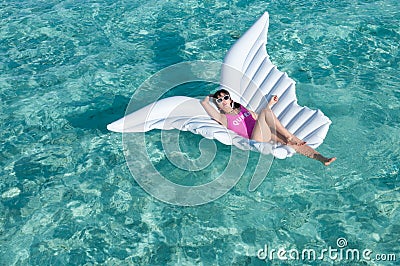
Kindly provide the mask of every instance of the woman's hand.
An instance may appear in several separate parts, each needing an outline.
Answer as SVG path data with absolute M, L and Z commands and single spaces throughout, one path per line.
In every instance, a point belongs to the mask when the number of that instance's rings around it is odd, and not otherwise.
M 213 97 L 213 94 L 211 94 L 207 95 L 203 100 L 203 103 L 209 103 L 210 97 Z
M 214 108 L 210 103 L 210 97 L 213 97 L 213 95 L 211 94 L 206 96 L 205 97 L 201 103 L 201 104 L 210 117 L 219 123 L 227 127 L 227 120 L 225 115 L 223 115 Z

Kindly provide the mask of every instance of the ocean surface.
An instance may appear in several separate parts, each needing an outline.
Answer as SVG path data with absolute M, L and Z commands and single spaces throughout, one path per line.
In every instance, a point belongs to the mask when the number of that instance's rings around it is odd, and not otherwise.
M 334 1 L 303 0 L 243 1 L 177 1 L 70 1 L 9 1 L 0 1 L 0 215 L 0 265 L 332 265 L 398 265 L 400 258 L 400 53 L 400 2 L 396 0 Z M 257 156 L 252 152 L 245 172 L 236 186 L 219 199 L 199 206 L 183 207 L 165 203 L 148 194 L 139 186 L 126 164 L 121 134 L 108 131 L 105 125 L 123 116 L 131 97 L 144 81 L 159 71 L 176 63 L 197 60 L 221 61 L 229 48 L 264 12 L 269 12 L 270 20 L 267 49 L 272 61 L 295 80 L 299 104 L 322 111 L 333 121 L 325 141 L 318 149 L 324 155 L 338 157 L 329 168 L 300 154 L 284 160 L 274 160 L 265 180 L 255 192 L 247 191 Z M 173 166 L 163 152 L 160 131 L 147 132 L 146 147 L 156 169 L 172 181 L 187 185 L 200 184 L 212 180 L 223 168 L 232 148 L 215 142 L 218 151 L 213 164 L 201 171 L 184 171 Z M 324 260 L 301 258 L 302 249 L 314 249 L 317 253 L 330 248 L 344 251 L 348 249 L 371 250 L 370 256 L 359 261 L 325 256 Z M 199 156 L 199 143 L 203 137 L 181 131 L 182 153 L 189 158 Z M 173 89 L 169 95 L 203 96 L 216 88 L 207 83 Z M 293 250 L 286 253 L 287 260 L 265 256 L 273 249 Z M 148 173 L 145 169 L 141 173 L 145 178 Z

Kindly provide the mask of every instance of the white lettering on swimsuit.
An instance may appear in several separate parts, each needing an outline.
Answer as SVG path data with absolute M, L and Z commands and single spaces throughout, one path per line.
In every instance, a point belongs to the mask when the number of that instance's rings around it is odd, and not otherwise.
M 243 113 L 240 115 L 234 120 L 233 121 L 233 125 L 238 126 L 240 123 L 241 122 L 247 117 L 251 115 L 251 113 L 250 112 L 246 112 L 244 113 Z

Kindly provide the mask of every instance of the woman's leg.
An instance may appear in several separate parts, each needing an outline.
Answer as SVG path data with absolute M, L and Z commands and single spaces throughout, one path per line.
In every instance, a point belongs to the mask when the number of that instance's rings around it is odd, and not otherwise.
M 276 134 L 276 132 L 273 128 L 268 125 L 267 120 L 265 116 L 265 114 L 261 113 L 258 117 L 256 124 L 255 124 L 251 138 L 252 139 L 259 142 L 268 142 L 272 140 L 276 143 L 280 143 L 285 145 L 287 144 L 284 137 L 280 134 Z
M 305 142 L 301 140 L 287 130 L 281 123 L 277 118 L 270 108 L 268 107 L 261 111 L 260 115 L 262 114 L 265 119 L 266 122 L 270 127 L 271 132 L 276 135 L 281 135 L 286 139 L 286 143 L 288 144 L 299 145 L 303 145 L 306 143 Z
M 251 139 L 260 142 L 268 142 L 272 140 L 272 133 L 263 115 L 259 114 L 258 118 L 253 129 Z
M 308 157 L 322 162 L 326 167 L 336 160 L 336 157 L 330 158 L 325 157 L 315 150 L 307 145 L 303 145 L 306 143 L 299 139 L 288 131 L 280 122 L 272 111 L 271 108 L 278 100 L 277 96 L 273 96 L 267 107 L 259 114 L 251 138 L 254 140 L 262 142 L 268 142 L 271 140 L 292 147 L 296 152 Z
M 313 159 L 317 160 L 321 162 L 326 166 L 330 165 L 337 158 L 329 158 L 325 157 L 315 150 L 307 145 L 303 145 L 306 143 L 301 140 L 294 135 L 289 132 L 280 122 L 270 108 L 278 101 L 278 96 L 273 96 L 267 106 L 260 114 L 258 120 L 261 121 L 260 126 L 268 126 L 271 133 L 270 137 L 273 141 L 281 143 L 289 146 L 293 148 L 296 152 Z
M 313 159 L 317 160 L 321 162 L 327 166 L 337 159 L 335 157 L 331 158 L 324 157 L 318 152 L 309 146 L 307 145 L 287 144 L 285 140 L 284 141 L 285 137 L 280 134 L 276 132 L 271 132 L 271 128 L 267 122 L 268 116 L 265 112 L 261 112 L 259 116 L 254 128 L 251 139 L 261 142 L 267 142 L 272 141 L 286 145 L 292 147 L 296 152 Z
M 278 98 L 275 94 L 270 100 L 266 108 L 259 114 L 252 134 L 251 139 L 262 142 L 267 142 L 272 141 L 281 143 L 286 145 L 287 143 L 286 139 L 288 135 L 291 136 L 291 135 L 283 126 L 276 117 L 271 110 L 271 108 L 278 100 Z M 275 127 L 277 121 L 279 126 L 285 130 L 280 130 L 287 134 L 286 136 L 277 131 Z
M 317 160 L 321 162 L 326 166 L 327 166 L 337 159 L 336 158 L 336 157 L 329 158 L 325 157 L 315 150 L 309 146 L 307 145 L 300 145 L 302 146 L 296 145 L 287 145 L 291 147 L 295 150 L 295 151 L 303 155 L 313 159 Z

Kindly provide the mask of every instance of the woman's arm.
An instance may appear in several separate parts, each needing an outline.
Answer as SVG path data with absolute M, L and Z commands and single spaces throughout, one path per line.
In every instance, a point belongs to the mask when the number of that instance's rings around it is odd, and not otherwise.
M 214 107 L 210 105 L 209 101 L 210 97 L 208 96 L 206 96 L 201 103 L 201 104 L 210 117 L 215 120 L 219 123 L 225 126 L 227 126 L 227 121 L 226 116 L 218 112 Z

